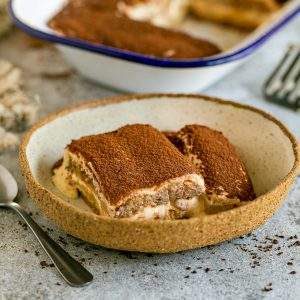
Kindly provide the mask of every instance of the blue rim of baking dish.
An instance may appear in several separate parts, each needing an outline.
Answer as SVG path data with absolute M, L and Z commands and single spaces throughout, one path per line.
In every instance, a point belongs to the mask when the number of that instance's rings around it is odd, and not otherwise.
M 184 60 L 175 59 L 159 58 L 149 56 L 108 46 L 94 44 L 77 39 L 69 38 L 37 30 L 21 21 L 15 14 L 13 10 L 13 0 L 10 0 L 8 5 L 9 13 L 15 25 L 28 34 L 41 39 L 51 42 L 69 46 L 85 50 L 90 52 L 99 53 L 111 57 L 117 58 L 144 65 L 167 68 L 190 68 L 214 66 L 238 60 L 249 55 L 261 46 L 279 30 L 300 12 L 300 5 L 297 5 L 281 19 L 272 26 L 265 32 L 245 46 L 237 50 L 227 54 L 213 56 L 204 58 Z

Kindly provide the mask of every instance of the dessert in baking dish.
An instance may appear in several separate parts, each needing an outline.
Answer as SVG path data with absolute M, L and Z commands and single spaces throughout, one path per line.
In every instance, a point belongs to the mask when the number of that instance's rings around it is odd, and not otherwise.
M 244 201 L 254 200 L 255 196 L 251 180 L 243 163 L 236 152 L 234 147 L 222 133 L 204 126 L 198 125 L 189 125 L 176 132 L 165 133 L 169 139 L 178 149 L 184 155 L 198 168 L 198 172 L 203 176 L 205 182 L 206 192 L 201 196 L 204 201 L 205 211 L 209 213 L 226 209 L 239 205 Z
M 203 178 L 195 166 L 173 146 L 163 134 L 149 125 L 141 125 L 137 124 L 125 126 L 113 132 L 84 137 L 73 141 L 65 150 L 63 161 L 54 167 L 53 182 L 59 190 L 69 197 L 76 199 L 81 194 L 88 205 L 98 214 L 117 218 L 146 219 L 173 219 L 186 217 L 191 211 L 196 209 L 199 203 L 198 198 L 205 190 Z
M 120 7 L 130 18 L 143 21 L 149 21 L 158 26 L 171 26 L 182 21 L 189 11 L 191 11 L 201 19 L 207 20 L 219 23 L 225 24 L 244 29 L 253 29 L 260 25 L 268 19 L 272 13 L 276 12 L 286 0 L 139 0 L 131 1 L 127 0 L 127 4 L 121 3 Z
M 196 58 L 214 55 L 220 52 L 218 46 L 206 40 L 195 38 L 187 34 L 177 31 L 153 25 L 149 21 L 156 19 L 156 22 L 163 23 L 173 22 L 178 19 L 177 12 L 173 15 L 168 9 L 166 13 L 158 14 L 155 12 L 160 10 L 161 5 L 154 5 L 154 8 L 148 7 L 144 8 L 144 12 L 149 13 L 149 17 L 144 21 L 138 18 L 132 19 L 127 15 L 137 14 L 132 12 L 129 5 L 138 1 L 96 0 L 71 0 L 59 13 L 50 20 L 48 24 L 50 28 L 61 34 L 70 38 L 82 39 L 92 43 L 108 46 L 156 57 L 185 59 L 188 58 Z M 158 17 L 153 19 L 153 14 Z M 164 19 L 163 15 L 167 16 Z
M 189 0 L 150 0 L 124 1 L 120 0 L 118 3 L 118 9 L 123 13 L 129 18 L 133 20 L 142 21 L 147 21 L 157 26 L 164 27 L 171 27 L 180 23 L 185 17 L 188 10 L 189 4 Z
M 238 156 L 234 148 L 221 133 L 206 127 L 198 125 L 189 125 L 177 132 L 162 133 L 149 125 L 134 124 L 125 126 L 113 132 L 83 137 L 73 141 L 66 147 L 63 159 L 53 167 L 53 181 L 57 188 L 68 197 L 75 199 L 82 195 L 86 203 L 98 214 L 118 218 L 145 219 L 178 219 L 196 216 L 203 212 L 212 213 L 232 208 L 255 198 L 251 181 L 244 165 Z
M 190 0 L 191 9 L 195 14 L 197 16 L 201 18 L 216 22 L 230 25 L 245 29 L 253 29 L 262 24 L 272 13 L 277 11 L 280 7 L 280 4 L 284 1 L 268 0 Z

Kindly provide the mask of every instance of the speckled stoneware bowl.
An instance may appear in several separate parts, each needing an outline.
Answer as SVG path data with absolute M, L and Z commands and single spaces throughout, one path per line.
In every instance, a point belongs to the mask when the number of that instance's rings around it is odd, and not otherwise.
M 281 123 L 269 115 L 254 108 L 234 103 L 199 95 L 136 95 L 105 99 L 81 104 L 51 115 L 38 123 L 26 134 L 20 148 L 20 162 L 28 191 L 43 213 L 68 233 L 91 243 L 117 249 L 159 253 L 180 251 L 218 243 L 249 232 L 266 222 L 280 206 L 296 176 L 299 163 L 299 153 L 296 140 Z M 93 214 L 81 201 L 71 201 L 63 197 L 51 182 L 51 167 L 62 156 L 64 148 L 71 140 L 86 135 L 110 131 L 129 123 L 148 123 L 162 130 L 177 130 L 187 124 L 197 123 L 206 125 L 223 132 L 236 147 L 251 176 L 258 198 L 243 206 L 222 212 L 189 219 L 172 221 L 144 220 L 132 221 L 124 219 L 114 219 Z

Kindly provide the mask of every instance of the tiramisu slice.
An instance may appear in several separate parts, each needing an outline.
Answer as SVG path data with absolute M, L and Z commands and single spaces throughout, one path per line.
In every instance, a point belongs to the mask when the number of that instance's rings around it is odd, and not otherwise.
M 137 1 L 121 0 L 107 0 L 103 1 L 95 0 L 70 0 L 62 10 L 48 22 L 49 27 L 61 34 L 70 38 L 82 39 L 92 43 L 108 46 L 156 57 L 183 59 L 203 57 L 214 55 L 220 53 L 220 49 L 214 44 L 204 39 L 196 38 L 182 32 L 155 26 L 150 23 L 154 13 L 151 12 L 148 21 L 138 21 L 128 17 L 129 11 L 129 7 Z M 160 10 L 161 5 L 154 5 L 154 8 Z M 163 21 L 160 16 L 160 23 L 164 22 Z M 149 7 L 145 10 L 149 12 Z
M 234 26 L 245 29 L 253 29 L 260 25 L 269 18 L 272 13 L 276 11 L 280 8 L 280 1 L 272 0 L 190 0 L 191 9 L 200 18 Z
M 76 198 L 81 194 L 88 205 L 98 214 L 120 218 L 171 219 L 182 218 L 188 215 L 190 211 L 196 208 L 198 204 L 198 198 L 205 190 L 203 178 L 198 171 L 196 166 L 191 163 L 188 158 L 181 154 L 163 134 L 149 125 L 141 125 L 137 124 L 125 126 L 113 132 L 83 137 L 73 141 L 66 147 L 62 163 L 54 166 L 53 182 L 61 192 L 72 198 Z
M 236 152 L 234 147 L 222 133 L 201 125 L 189 125 L 175 133 L 165 133 L 170 141 L 197 167 L 199 172 L 203 175 L 206 189 L 205 201 L 207 210 L 212 212 L 236 206 L 242 201 L 254 200 L 255 196 L 251 180 L 243 163 Z

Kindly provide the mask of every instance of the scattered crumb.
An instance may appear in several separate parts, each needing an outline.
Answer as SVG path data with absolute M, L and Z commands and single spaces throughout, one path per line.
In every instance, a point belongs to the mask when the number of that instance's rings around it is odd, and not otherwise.
M 268 292 L 273 290 L 273 288 L 271 287 L 265 287 L 261 290 L 264 292 Z
M 46 261 L 41 261 L 40 264 L 42 267 L 43 268 L 47 267 L 48 265 Z

